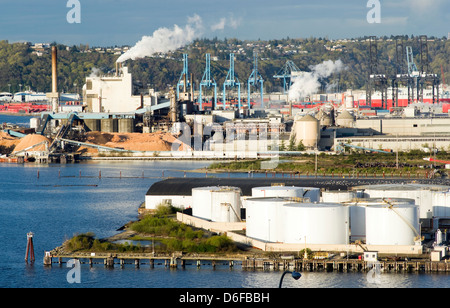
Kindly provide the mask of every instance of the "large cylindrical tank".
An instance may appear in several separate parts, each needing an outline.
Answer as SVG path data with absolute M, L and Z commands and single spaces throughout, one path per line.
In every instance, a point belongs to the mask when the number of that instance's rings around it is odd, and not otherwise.
M 355 198 L 356 198 L 356 193 L 353 191 L 344 191 L 346 190 L 340 191 L 341 190 L 337 191 L 323 191 L 322 194 L 322 199 L 321 201 L 325 203 L 339 203 L 348 202 Z
M 301 141 L 305 147 L 310 148 L 316 148 L 317 144 L 320 139 L 320 124 L 319 120 L 310 115 L 307 115 L 295 121 L 292 130 L 292 136 L 295 136 L 295 141 L 298 145 Z
M 310 200 L 310 202 L 320 202 L 320 196 L 321 192 L 320 188 L 312 187 L 303 187 L 303 195 L 302 197 Z
M 382 202 L 365 207 L 366 215 L 366 245 L 413 245 L 418 238 L 419 234 L 419 218 L 418 207 L 417 205 L 405 202 L 395 202 L 395 200 L 388 200 L 389 203 Z
M 241 200 L 240 202 L 241 191 L 240 188 L 234 187 L 212 186 L 210 187 L 201 187 L 192 189 L 192 215 L 200 218 L 217 222 L 235 222 L 240 221 Z
M 357 189 L 361 188 L 364 192 L 364 194 L 370 198 L 407 198 L 414 199 L 420 210 L 420 218 L 423 219 L 432 218 L 433 214 L 433 196 L 436 191 L 448 191 L 450 186 L 415 184 L 382 184 L 380 185 L 371 185 L 359 187 Z
M 323 244 L 348 244 L 349 230 L 349 214 L 348 207 L 340 204 L 332 203 L 296 203 L 292 204 L 287 204 L 283 206 L 283 215 L 284 243 Z
M 290 203 L 295 203 L 287 198 L 271 197 L 261 198 L 248 198 L 246 201 L 246 234 L 248 237 L 264 241 L 273 242 L 284 242 L 284 237 L 282 228 L 284 221 L 281 211 L 283 205 Z
M 433 197 L 433 216 L 436 217 L 450 217 L 450 191 L 440 191 L 438 192 L 434 192 Z
M 342 127 L 353 127 L 354 125 L 355 119 L 353 115 L 351 114 L 346 110 L 344 110 L 337 116 L 336 121 L 336 125 Z
M 37 117 L 34 117 L 30 119 L 30 127 L 31 129 L 35 129 L 35 130 L 39 128 L 41 122 L 41 118 Z
M 357 241 L 355 240 L 365 241 L 366 237 L 366 208 L 372 206 L 377 206 L 387 204 L 383 199 L 377 198 L 368 198 L 364 199 L 355 199 L 352 201 L 345 203 L 349 206 L 350 220 L 350 237 L 351 241 Z M 389 198 L 391 199 L 386 199 L 388 203 L 395 204 L 401 204 L 414 205 L 415 201 L 412 199 L 393 199 Z
M 291 186 L 267 186 L 263 187 L 256 187 L 252 188 L 252 197 L 303 197 L 303 188 L 299 187 Z

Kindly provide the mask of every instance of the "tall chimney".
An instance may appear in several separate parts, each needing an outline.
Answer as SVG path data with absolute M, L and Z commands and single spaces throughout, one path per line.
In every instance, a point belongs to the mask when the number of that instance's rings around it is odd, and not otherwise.
M 56 46 L 52 46 L 52 93 L 55 93 L 59 92 L 57 90 L 57 50 Z
M 59 99 L 57 81 L 57 48 L 56 46 L 52 46 L 52 109 L 54 112 L 58 112 Z

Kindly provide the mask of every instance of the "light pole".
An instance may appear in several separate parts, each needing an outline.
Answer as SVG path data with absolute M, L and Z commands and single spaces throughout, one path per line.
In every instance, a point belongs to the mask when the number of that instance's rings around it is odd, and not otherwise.
M 285 271 L 282 275 L 279 283 L 279 288 L 282 288 L 282 284 L 284 276 L 287 274 L 291 274 L 294 279 L 297 280 L 301 277 L 301 274 L 299 272 L 293 271 L 294 272 L 289 271 Z

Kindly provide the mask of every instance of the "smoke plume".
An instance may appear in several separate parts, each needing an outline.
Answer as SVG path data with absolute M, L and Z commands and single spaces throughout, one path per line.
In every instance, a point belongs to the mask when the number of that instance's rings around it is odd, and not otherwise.
M 317 92 L 321 85 L 320 80 L 328 77 L 334 73 L 336 73 L 344 69 L 343 61 L 339 60 L 333 62 L 332 60 L 328 60 L 314 66 L 311 66 L 311 72 L 302 72 L 297 76 L 293 78 L 293 83 L 289 91 L 289 100 L 300 100 L 304 98 Z
M 188 23 L 183 29 L 177 25 L 173 25 L 173 29 L 169 29 L 164 27 L 154 31 L 153 36 L 143 36 L 139 42 L 125 53 L 118 58 L 117 62 L 121 63 L 129 59 L 134 60 L 138 58 L 141 58 L 152 55 L 159 52 L 164 53 L 173 50 L 175 50 L 188 44 L 201 35 L 203 27 L 202 20 L 198 15 L 188 18 Z

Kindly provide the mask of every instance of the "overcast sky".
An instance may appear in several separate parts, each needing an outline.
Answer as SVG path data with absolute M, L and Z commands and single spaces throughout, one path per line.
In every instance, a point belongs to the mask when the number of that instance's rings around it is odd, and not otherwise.
M 202 23 L 200 37 L 236 38 L 253 40 L 262 39 L 325 37 L 332 39 L 357 37 L 373 35 L 378 36 L 407 34 L 435 36 L 440 37 L 447 36 L 450 31 L 450 0 L 379 0 L 381 15 L 380 23 L 368 23 L 367 14 L 373 8 L 367 7 L 368 0 L 314 0 L 225 0 L 221 1 L 211 0 L 78 0 L 81 5 L 81 23 L 68 23 L 66 16 L 71 9 L 67 7 L 68 0 L 0 0 L 0 40 L 40 42 L 56 42 L 69 45 L 80 44 L 95 46 L 133 45 L 144 36 L 150 36 L 160 28 L 174 29 L 174 25 L 184 28 L 192 16 L 199 16 Z

